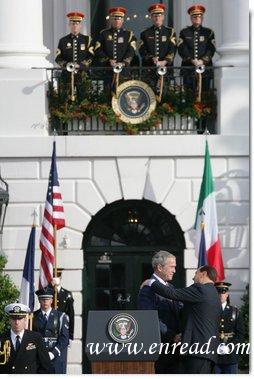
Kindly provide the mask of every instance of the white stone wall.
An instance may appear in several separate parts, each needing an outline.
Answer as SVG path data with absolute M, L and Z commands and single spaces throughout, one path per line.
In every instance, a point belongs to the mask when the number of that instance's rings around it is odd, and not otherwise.
M 69 352 L 69 373 L 81 373 L 82 349 L 82 283 L 83 253 L 81 249 L 82 233 L 86 228 L 92 216 L 108 203 L 121 199 L 147 199 L 160 203 L 174 215 L 185 233 L 186 245 L 184 256 L 184 266 L 186 270 L 186 285 L 190 285 L 197 263 L 193 244 L 195 236 L 192 229 L 194 221 L 203 168 L 204 136 L 121 136 L 101 137 L 57 137 L 57 164 L 66 217 L 66 227 L 58 233 L 58 264 L 66 269 L 63 275 L 63 286 L 74 292 L 76 323 L 75 332 L 75 339 Z M 209 142 L 216 193 L 219 229 L 227 280 L 232 283 L 232 302 L 239 305 L 242 294 L 249 279 L 248 229 L 249 219 L 249 196 L 248 137 L 235 137 L 209 136 Z M 41 224 L 47 187 L 52 143 L 52 137 L 28 138 L 0 138 L 0 164 L 2 176 L 6 179 L 9 185 L 10 197 L 3 237 L 3 248 L 9 259 L 6 269 L 13 279 L 16 285 L 20 285 L 24 260 L 34 209 L 38 212 L 38 224 Z M 40 251 L 36 249 L 36 269 L 39 269 Z M 69 240 L 69 249 L 63 249 L 65 235 Z M 37 248 L 41 229 L 37 227 Z M 35 277 L 38 284 L 38 270 Z

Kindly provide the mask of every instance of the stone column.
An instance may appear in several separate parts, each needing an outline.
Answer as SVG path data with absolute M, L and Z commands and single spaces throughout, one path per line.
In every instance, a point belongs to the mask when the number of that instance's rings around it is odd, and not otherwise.
M 215 69 L 215 83 L 218 95 L 218 133 L 225 135 L 249 135 L 249 41 L 249 2 L 245 0 L 221 0 L 222 27 L 221 40 L 221 44 L 217 44 L 217 50 L 220 55 L 219 60 L 214 64 L 220 68 Z
M 249 62 L 249 2 L 245 0 L 221 0 L 222 26 L 222 38 L 221 45 L 217 46 L 217 50 L 221 57 L 216 64 L 220 66 L 231 65 L 242 67 L 248 66 Z
M 43 44 L 42 11 L 42 0 L 1 0 L 0 5 L 0 68 L 30 68 L 35 66 L 39 67 L 49 65 L 49 63 L 46 58 L 49 52 Z

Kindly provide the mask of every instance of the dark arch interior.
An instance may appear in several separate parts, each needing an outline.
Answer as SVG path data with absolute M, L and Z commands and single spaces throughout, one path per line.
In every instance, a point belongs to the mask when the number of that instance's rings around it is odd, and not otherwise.
M 98 252 L 98 248 L 111 248 L 119 250 L 124 250 L 130 247 L 147 247 L 151 249 L 151 247 L 157 247 L 170 246 L 172 250 L 182 250 L 186 247 L 183 233 L 178 223 L 173 215 L 160 205 L 148 200 L 121 200 L 107 205 L 94 216 L 84 234 L 82 245 L 82 249 L 87 252 L 89 250 L 95 248 Z

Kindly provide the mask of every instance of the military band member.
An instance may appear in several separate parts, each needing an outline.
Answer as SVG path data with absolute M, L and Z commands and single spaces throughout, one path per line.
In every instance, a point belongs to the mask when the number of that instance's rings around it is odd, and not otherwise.
M 133 32 L 129 30 L 123 28 L 124 21 L 124 17 L 126 13 L 126 9 L 122 7 L 115 7 L 109 9 L 109 18 L 111 26 L 109 29 L 102 30 L 96 40 L 94 49 L 95 55 L 95 63 L 100 66 L 109 66 L 113 67 L 119 64 L 119 63 L 125 66 L 129 66 L 135 56 L 136 52 L 136 38 Z
M 47 287 L 36 291 L 40 305 L 40 309 L 34 312 L 33 323 L 33 330 L 39 332 L 42 336 L 46 347 L 49 353 L 50 358 L 55 369 L 55 374 L 62 374 L 66 373 L 67 357 L 67 349 L 69 342 L 69 323 L 66 315 L 58 310 L 52 309 L 54 289 L 50 287 Z
M 80 33 L 82 25 L 82 21 L 86 15 L 80 12 L 71 12 L 67 14 L 69 21 L 70 34 L 66 35 L 65 37 L 61 38 L 59 42 L 55 60 L 58 65 L 62 68 L 66 68 L 67 63 L 74 63 L 76 69 L 81 69 L 89 67 L 92 61 L 94 54 L 91 36 L 84 35 Z
M 54 373 L 54 370 L 40 334 L 33 331 L 27 330 L 25 329 L 27 325 L 27 317 L 31 310 L 26 305 L 19 303 L 13 303 L 5 306 L 5 311 L 9 316 L 11 329 L 3 333 L 0 337 L 0 374 L 43 374 Z
M 229 296 L 229 288 L 231 285 L 231 283 L 223 282 L 216 282 L 215 286 L 218 292 L 220 298 L 222 309 L 221 317 L 220 322 L 220 342 L 221 344 L 218 356 L 218 361 L 215 367 L 215 373 L 222 374 L 238 374 L 238 359 L 239 355 L 237 354 L 235 349 L 230 353 L 229 353 L 232 349 L 231 345 L 227 346 L 229 344 L 234 344 L 241 343 L 243 339 L 244 335 L 244 324 L 243 319 L 237 307 L 230 305 Z
M 174 29 L 171 27 L 167 27 L 163 25 L 165 17 L 165 5 L 160 3 L 161 4 L 154 4 L 149 7 L 148 10 L 150 14 L 153 25 L 141 33 L 141 42 L 139 50 L 140 54 L 142 58 L 142 66 L 162 66 L 173 65 L 174 58 L 176 51 L 176 35 Z
M 63 312 L 68 316 L 69 320 L 69 339 L 73 341 L 74 335 L 74 308 L 73 303 L 74 305 L 74 300 L 71 292 L 61 286 L 62 274 L 63 269 L 59 268 L 57 270 L 57 277 L 52 279 L 53 280 L 52 284 L 57 286 L 57 309 L 61 312 Z
M 209 28 L 202 26 L 203 18 L 205 11 L 205 7 L 200 4 L 190 6 L 188 11 L 192 25 L 181 30 L 178 42 L 178 52 L 182 59 L 182 66 L 193 66 L 196 68 L 202 66 L 212 66 L 212 58 L 214 55 L 216 50 L 215 45 L 215 36 L 213 31 Z M 185 86 L 194 90 L 196 89 L 195 70 L 182 69 L 182 73 L 184 76 L 184 84 Z M 203 80 L 203 90 L 208 90 L 210 85 L 210 80 L 213 76 L 211 70 L 207 70 L 202 76 L 207 80 Z

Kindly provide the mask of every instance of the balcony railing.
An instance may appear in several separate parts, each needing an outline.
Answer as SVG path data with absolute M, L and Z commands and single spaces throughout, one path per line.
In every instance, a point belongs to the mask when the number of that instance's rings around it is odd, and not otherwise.
M 217 131 L 215 130 L 216 110 L 216 93 L 213 76 L 214 69 L 212 67 L 206 68 L 202 76 L 202 88 L 199 88 L 198 75 L 191 67 L 186 67 L 184 74 L 181 67 L 169 67 L 165 75 L 159 75 L 155 67 L 136 67 L 124 68 L 119 75 L 119 85 L 130 80 L 141 80 L 150 86 L 159 99 L 155 111 L 150 115 L 149 119 L 139 124 L 133 124 L 129 122 L 122 122 L 112 108 L 112 93 L 116 91 L 116 81 L 114 81 L 114 74 L 111 68 L 103 68 L 93 67 L 74 74 L 72 83 L 72 74 L 64 69 L 53 68 L 47 70 L 49 80 L 48 93 L 48 100 L 50 119 L 50 134 L 55 133 L 59 135 L 134 134 L 202 134 L 206 130 L 213 134 Z M 163 76 L 163 86 L 160 84 Z

